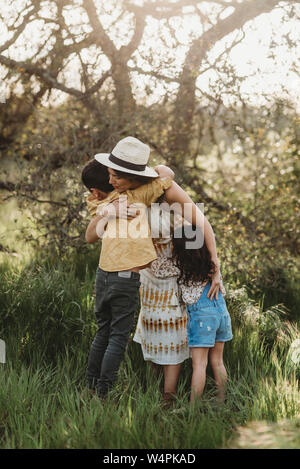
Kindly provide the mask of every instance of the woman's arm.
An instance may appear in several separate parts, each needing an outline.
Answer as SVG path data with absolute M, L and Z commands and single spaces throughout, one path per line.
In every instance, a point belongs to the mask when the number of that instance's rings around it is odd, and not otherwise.
M 170 188 L 165 191 L 167 201 L 171 204 L 175 203 L 180 204 L 181 214 L 185 219 L 194 225 L 199 226 L 204 229 L 204 239 L 211 256 L 212 260 L 216 266 L 216 272 L 213 277 L 208 295 L 212 300 L 215 294 L 218 300 L 218 291 L 219 293 L 221 279 L 220 274 L 220 265 L 217 254 L 215 236 L 212 228 L 206 217 L 204 215 L 195 204 L 189 196 L 177 183 L 173 182 Z

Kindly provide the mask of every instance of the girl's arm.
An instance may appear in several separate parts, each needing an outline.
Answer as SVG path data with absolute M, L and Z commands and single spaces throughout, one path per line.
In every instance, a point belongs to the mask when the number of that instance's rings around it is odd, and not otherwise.
M 173 182 L 170 188 L 165 191 L 167 201 L 171 204 L 176 203 L 181 205 L 181 213 L 184 218 L 195 226 L 199 226 L 204 229 L 204 239 L 213 261 L 216 267 L 216 272 L 212 278 L 211 287 L 208 293 L 208 297 L 212 300 L 215 294 L 218 300 L 218 293 L 220 289 L 221 280 L 220 271 L 220 265 L 217 254 L 215 236 L 212 228 L 206 217 L 203 214 L 188 195 L 177 183 Z
M 85 237 L 86 241 L 89 243 L 94 243 L 98 241 L 99 239 L 103 234 L 108 221 L 108 217 L 106 216 L 100 215 L 96 215 L 90 222 L 86 230 Z
M 90 222 L 86 230 L 85 238 L 88 243 L 94 243 L 100 239 L 103 235 L 105 231 L 108 222 L 110 218 L 124 218 L 130 220 L 136 217 L 141 211 L 133 206 L 127 206 L 127 197 L 120 196 L 116 201 L 112 202 L 104 207 Z

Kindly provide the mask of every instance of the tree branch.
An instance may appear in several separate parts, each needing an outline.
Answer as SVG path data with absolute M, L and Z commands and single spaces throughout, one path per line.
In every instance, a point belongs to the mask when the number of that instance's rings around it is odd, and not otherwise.
M 48 72 L 38 67 L 37 65 L 26 62 L 19 62 L 9 58 L 1 54 L 0 55 L 0 63 L 12 69 L 19 69 L 19 71 L 24 71 L 39 78 L 46 84 L 50 87 L 58 89 L 66 93 L 74 96 L 78 98 L 84 98 L 84 93 L 74 88 L 68 87 L 61 83 L 52 75 Z
M 1 46 L 0 47 L 0 54 L 4 51 L 8 49 L 11 45 L 15 43 L 15 42 L 22 33 L 28 24 L 28 21 L 33 14 L 38 11 L 38 9 L 37 5 L 33 5 L 35 6 L 23 17 L 23 22 L 19 25 L 15 31 L 15 33 L 12 37 L 12 38 L 7 41 Z
M 90 96 L 92 94 L 99 90 L 105 81 L 110 75 L 111 77 L 111 70 L 108 70 L 93 86 L 86 90 L 81 99 L 83 99 L 83 100 Z
M 128 67 L 129 72 L 137 72 L 141 74 L 146 76 L 150 76 L 164 81 L 168 83 L 179 83 L 180 81 L 179 77 L 169 77 L 153 70 L 149 71 L 146 71 L 141 68 L 137 66 L 133 66 L 135 67 Z
M 117 50 L 114 44 L 107 35 L 99 19 L 95 5 L 93 0 L 83 0 L 83 7 L 86 11 L 91 25 L 95 35 L 95 42 L 100 46 L 104 53 L 108 58 L 112 60 L 117 54 Z
M 144 14 L 135 14 L 135 30 L 133 36 L 131 40 L 127 46 L 122 46 L 120 50 L 120 53 L 125 63 L 127 63 L 129 59 L 133 53 L 138 47 L 142 39 L 145 26 L 145 21 L 146 15 Z
M 68 207 L 68 203 L 66 202 L 61 202 L 50 200 L 42 200 L 37 197 L 34 196 L 27 193 L 18 192 L 19 185 L 16 184 L 8 181 L 6 182 L 0 181 L 0 190 L 4 190 L 10 192 L 16 192 L 16 194 L 15 195 L 20 197 L 27 198 L 33 201 L 40 203 L 46 203 L 58 206 L 64 207 Z M 7 200 L 14 196 L 10 196 L 3 200 Z

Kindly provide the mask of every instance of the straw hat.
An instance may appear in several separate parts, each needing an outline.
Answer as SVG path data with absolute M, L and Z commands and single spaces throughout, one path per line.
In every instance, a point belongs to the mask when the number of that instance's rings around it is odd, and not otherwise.
M 98 162 L 112 169 L 121 171 L 132 174 L 151 177 L 159 177 L 155 170 L 147 166 L 150 154 L 150 148 L 139 140 L 130 136 L 119 141 L 110 154 L 108 153 L 97 153 L 94 157 Z

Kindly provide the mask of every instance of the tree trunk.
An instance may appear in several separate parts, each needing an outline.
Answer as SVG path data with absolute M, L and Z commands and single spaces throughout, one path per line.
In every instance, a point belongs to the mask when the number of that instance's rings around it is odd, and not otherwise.
M 118 129 L 121 129 L 127 124 L 131 122 L 135 109 L 135 100 L 132 92 L 132 88 L 128 71 L 127 66 L 123 64 L 117 63 L 116 65 L 112 64 L 112 77 L 115 87 L 115 96 L 117 113 L 116 120 Z

